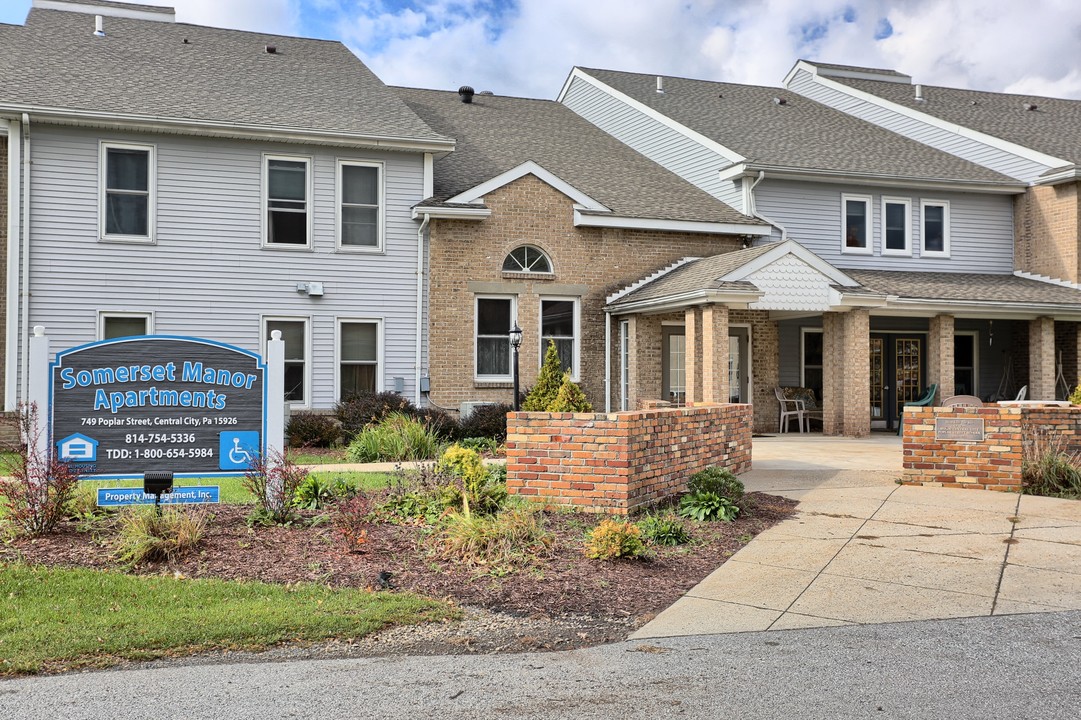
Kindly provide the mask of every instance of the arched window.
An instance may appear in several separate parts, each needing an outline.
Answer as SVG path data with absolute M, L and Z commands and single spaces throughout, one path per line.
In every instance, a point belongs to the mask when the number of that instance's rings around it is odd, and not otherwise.
M 540 249 L 529 245 L 523 245 L 515 249 L 505 258 L 502 268 L 502 272 L 525 273 L 552 273 L 552 267 L 551 262 L 547 255 Z

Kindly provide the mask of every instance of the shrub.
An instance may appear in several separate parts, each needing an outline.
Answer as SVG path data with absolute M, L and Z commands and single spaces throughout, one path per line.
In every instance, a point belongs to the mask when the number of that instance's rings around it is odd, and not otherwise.
M 204 512 L 168 507 L 160 511 L 151 507 L 138 507 L 121 514 L 114 549 L 115 557 L 129 567 L 152 561 L 163 561 L 172 562 L 195 550 L 205 533 L 208 518 Z
M 445 507 L 455 507 L 468 517 L 473 509 L 483 514 L 497 512 L 507 497 L 505 482 L 505 473 L 501 476 L 503 482 L 492 482 L 494 476 L 484 466 L 479 454 L 473 450 L 454 445 L 445 451 L 435 469 L 457 479 L 460 483 L 442 487 L 440 495 Z
M 437 435 L 425 424 L 404 414 L 395 413 L 386 417 L 378 424 L 370 426 L 361 431 L 350 444 L 346 451 L 346 458 L 351 462 L 412 461 L 436 458 L 444 445 Z
M 688 482 L 688 491 L 692 494 L 703 492 L 716 494 L 728 499 L 733 503 L 738 504 L 742 501 L 745 491 L 745 486 L 737 476 L 728 469 L 710 466 L 691 476 Z
M 739 507 L 726 497 L 713 492 L 698 491 L 700 492 L 690 493 L 681 498 L 680 505 L 678 512 L 681 516 L 701 521 L 713 520 L 730 521 L 735 519 L 739 512 Z
M 467 437 L 458 440 L 458 444 L 466 448 L 477 451 L 479 453 L 485 453 L 494 454 L 499 451 L 500 445 L 494 438 L 482 437 Z
M 1081 455 L 1075 452 L 1070 452 L 1061 436 L 1046 432 L 1040 432 L 1024 445 L 1022 457 L 1022 478 L 1024 492 L 1035 495 L 1076 498 L 1081 497 Z
M 474 564 L 491 565 L 505 569 L 549 553 L 554 542 L 553 537 L 545 528 L 544 515 L 536 510 L 524 509 L 515 509 L 494 515 L 469 515 L 454 513 L 447 516 L 438 536 L 440 555 L 446 558 Z
M 6 520 L 16 533 L 30 535 L 51 533 L 66 513 L 65 509 L 78 484 L 80 474 L 74 467 L 57 459 L 38 421 L 37 405 L 23 405 L 14 413 L 1 421 L 15 428 L 23 442 L 7 449 L 0 457 L 0 494 L 3 498 Z M 39 455 L 31 452 L 29 447 L 41 443 L 45 452 Z
M 672 546 L 685 544 L 690 541 L 690 535 L 684 522 L 671 512 L 657 515 L 648 515 L 638 521 L 637 525 L 643 538 L 648 542 L 655 545 Z
M 310 411 L 297 411 L 292 414 L 286 429 L 289 446 L 293 448 L 326 448 L 334 446 L 340 438 L 341 431 L 335 419 L 329 416 Z
M 548 411 L 549 407 L 556 398 L 563 380 L 563 371 L 558 353 L 554 341 L 550 340 L 546 351 L 545 358 L 538 376 L 536 383 L 527 395 L 520 408 L 525 411 Z
M 307 470 L 293 462 L 284 454 L 275 451 L 264 455 L 256 455 L 244 475 L 243 485 L 255 498 L 257 504 L 256 519 L 274 523 L 284 523 L 292 520 L 295 515 L 295 499 L 297 488 L 305 481 L 309 474 Z
M 1078 384 L 1077 386 L 1070 395 L 1068 399 L 1069 402 L 1074 405 L 1081 405 L 1081 384 Z
M 637 558 L 645 555 L 646 549 L 641 537 L 641 531 L 636 525 L 612 518 L 607 518 L 597 525 L 587 536 L 587 542 L 585 550 L 586 556 L 592 559 L 609 560 L 619 558 Z
M 469 416 L 461 421 L 461 435 L 465 437 L 485 437 L 494 439 L 501 444 L 506 442 L 507 430 L 507 413 L 512 411 L 512 406 L 507 404 L 491 404 L 476 407 Z
M 397 393 L 390 391 L 372 392 L 354 393 L 335 405 L 335 413 L 346 441 L 350 442 L 367 426 L 379 423 L 392 414 L 414 415 L 416 408 L 408 399 Z
M 362 492 L 358 492 L 336 504 L 332 516 L 332 522 L 335 535 L 340 545 L 345 552 L 363 552 L 368 540 L 368 534 L 367 527 L 370 521 L 371 507 L 370 500 Z
M 299 485 L 293 495 L 293 506 L 300 509 L 314 510 L 322 508 L 331 502 L 335 495 L 335 486 L 315 475 L 308 475 Z
M 562 383 L 554 400 L 548 405 L 547 412 L 593 412 L 593 408 L 578 385 L 571 380 L 570 371 L 563 375 Z
M 441 440 L 452 441 L 459 437 L 460 429 L 458 421 L 446 412 L 436 408 L 424 408 L 416 411 L 414 416 L 429 427 Z

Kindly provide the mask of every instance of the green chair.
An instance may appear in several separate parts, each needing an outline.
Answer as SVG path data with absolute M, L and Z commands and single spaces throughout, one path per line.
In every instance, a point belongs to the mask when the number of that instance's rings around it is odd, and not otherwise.
M 900 414 L 897 431 L 897 435 L 902 435 L 904 417 L 903 408 L 911 406 L 931 406 L 934 402 L 938 387 L 937 383 L 933 383 L 928 387 L 923 395 L 916 401 L 905 402 L 903 406 Z

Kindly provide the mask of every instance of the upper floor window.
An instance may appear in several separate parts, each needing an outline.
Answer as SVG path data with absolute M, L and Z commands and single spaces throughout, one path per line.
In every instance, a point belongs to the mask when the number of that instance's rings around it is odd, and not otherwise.
M 547 255 L 535 246 L 524 245 L 515 249 L 505 258 L 502 269 L 503 272 L 525 273 L 552 273 L 552 265 Z
M 883 197 L 882 202 L 882 214 L 883 234 L 882 255 L 911 255 L 911 201 L 906 198 L 895 198 Z
M 125 337 L 148 335 L 152 333 L 152 316 L 148 313 L 100 313 L 99 318 L 99 339 L 107 340 Z
M 347 161 L 338 161 L 338 244 L 341 249 L 382 250 L 382 164 Z
M 288 247 L 306 247 L 310 246 L 311 214 L 309 204 L 309 178 L 311 162 L 309 158 L 265 156 L 264 191 L 265 227 L 265 244 Z
M 104 239 L 148 242 L 153 240 L 154 206 L 155 146 L 114 143 L 101 143 L 100 235 Z
M 871 237 L 871 198 L 868 196 L 843 194 L 842 199 L 842 228 L 841 251 L 847 253 L 870 254 L 872 250 Z
M 922 227 L 921 240 L 921 256 L 940 257 L 949 257 L 950 251 L 949 222 L 949 205 L 948 201 L 928 200 L 921 200 L 920 206 Z

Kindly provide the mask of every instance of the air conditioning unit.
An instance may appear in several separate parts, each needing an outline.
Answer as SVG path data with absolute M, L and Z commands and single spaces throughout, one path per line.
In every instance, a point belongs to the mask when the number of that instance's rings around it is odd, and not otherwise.
M 478 407 L 497 404 L 489 401 L 468 401 L 460 403 L 460 419 L 463 420 L 467 419 L 473 412 Z

